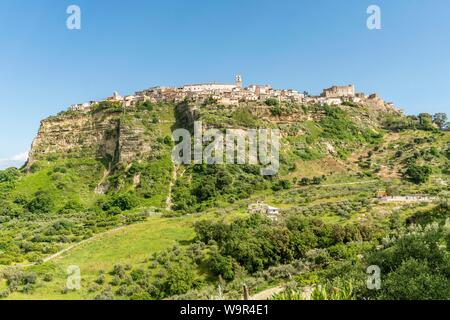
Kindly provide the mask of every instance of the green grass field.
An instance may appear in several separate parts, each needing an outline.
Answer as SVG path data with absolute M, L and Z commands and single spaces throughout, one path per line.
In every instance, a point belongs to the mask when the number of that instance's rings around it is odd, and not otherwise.
M 49 273 L 53 274 L 53 280 L 48 283 L 39 278 L 37 288 L 30 294 L 15 292 L 8 297 L 8 299 L 33 299 L 37 300 L 46 299 L 91 299 L 95 298 L 96 293 L 89 292 L 89 284 L 93 283 L 101 271 L 109 272 L 116 264 L 139 266 L 155 252 L 161 252 L 175 245 L 186 246 L 192 242 L 195 236 L 193 225 L 196 221 L 215 218 L 211 212 L 206 214 L 169 218 L 155 216 L 142 223 L 132 225 L 112 230 L 85 242 L 53 260 L 38 266 L 34 266 L 27 269 L 43 274 Z M 81 273 L 81 291 L 72 291 L 62 294 L 68 277 L 66 271 L 69 266 L 79 266 Z M 242 213 L 234 213 L 222 218 L 226 221 L 230 221 L 238 216 L 242 216 Z M 0 289 L 4 288 L 6 284 L 2 283 Z
M 95 279 L 101 270 L 108 272 L 117 264 L 127 264 L 138 265 L 155 252 L 159 252 L 176 244 L 186 244 L 192 241 L 194 236 L 192 224 L 198 218 L 192 217 L 170 218 L 153 217 L 142 223 L 129 226 L 103 234 L 90 241 L 86 242 L 52 261 L 39 266 L 29 268 L 41 272 L 49 271 L 54 272 L 54 281 L 47 283 L 40 280 L 36 289 L 31 295 L 18 293 L 11 294 L 10 299 L 80 299 L 93 298 L 93 295 L 88 292 L 88 288 L 83 285 Z M 65 286 L 67 276 L 66 273 L 67 267 L 72 265 L 80 266 L 82 281 L 81 291 L 73 291 L 66 294 L 61 294 Z

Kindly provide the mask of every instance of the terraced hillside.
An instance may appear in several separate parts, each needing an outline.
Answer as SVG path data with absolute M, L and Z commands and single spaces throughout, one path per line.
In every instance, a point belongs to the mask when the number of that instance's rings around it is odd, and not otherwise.
M 305 105 L 286 103 L 242 103 L 238 106 L 222 106 L 213 100 L 203 104 L 191 102 L 156 104 L 145 102 L 129 109 L 113 103 L 103 103 L 88 112 L 67 111 L 43 121 L 26 166 L 20 170 L 10 169 L 0 172 L 0 262 L 1 268 L 0 295 L 12 299 L 85 299 L 240 298 L 242 283 L 246 283 L 253 294 L 266 288 L 288 286 L 287 292 L 275 298 L 295 297 L 306 288 L 315 288 L 312 297 L 348 299 L 449 298 L 449 213 L 450 133 L 437 128 L 426 115 L 407 117 L 392 109 L 347 102 L 340 106 Z M 195 119 L 212 128 L 275 128 L 281 131 L 280 168 L 276 176 L 261 176 L 258 165 L 174 165 L 170 157 L 174 144 L 170 136 L 175 128 L 192 129 Z M 380 265 L 386 281 L 382 291 L 372 291 L 365 288 L 366 268 L 370 265 Z M 276 219 L 249 212 L 248 205 L 264 202 L 281 210 Z M 68 287 L 68 266 L 78 266 L 81 273 L 80 289 Z M 406 278 L 414 290 L 403 289 L 397 283 Z M 346 294 L 332 296 L 337 288 Z

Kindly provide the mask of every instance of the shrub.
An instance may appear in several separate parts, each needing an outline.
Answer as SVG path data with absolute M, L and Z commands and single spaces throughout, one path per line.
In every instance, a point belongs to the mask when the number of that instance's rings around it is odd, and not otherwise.
M 282 112 L 279 106 L 275 106 L 271 108 L 270 111 L 273 116 L 281 116 Z
M 110 287 L 104 289 L 100 294 L 95 297 L 95 300 L 114 300 L 114 296 Z
M 32 213 L 47 213 L 51 212 L 54 206 L 54 204 L 52 198 L 47 192 L 40 191 L 35 194 L 33 199 L 27 204 L 26 208 Z
M 49 273 L 46 273 L 43 277 L 43 281 L 47 282 L 51 282 L 53 279 L 53 275 Z
M 3 275 L 6 280 L 6 284 L 7 284 L 10 291 L 15 291 L 19 289 L 19 287 L 24 286 L 31 286 L 35 284 L 36 284 L 37 278 L 37 277 L 36 273 L 32 272 L 26 272 L 13 269 L 11 270 L 7 270 Z
M 163 279 L 161 283 L 161 289 L 162 293 L 166 296 L 170 296 L 174 295 L 183 294 L 189 291 L 193 286 L 195 278 L 195 272 L 191 266 L 185 263 L 180 263 L 182 264 L 170 265 L 168 266 L 166 275 Z
M 0 170 L 0 183 L 7 182 L 11 182 L 16 180 L 20 175 L 20 171 L 16 168 L 9 168 L 5 170 Z
M 427 182 L 432 172 L 432 170 L 430 166 L 424 166 L 412 165 L 407 168 L 407 169 L 405 173 L 405 176 L 413 182 L 417 184 L 419 184 Z
M 62 207 L 59 211 L 60 214 L 64 214 L 77 213 L 82 212 L 84 209 L 83 205 L 78 201 L 76 200 L 70 200 L 68 201 L 67 201 L 63 208 Z
M 212 254 L 209 260 L 209 265 L 210 269 L 214 274 L 222 276 L 222 278 L 226 280 L 230 280 L 234 279 L 234 273 L 233 260 L 232 258 L 228 256 L 228 257 L 223 256 L 219 253 L 215 252 L 217 253 Z
M 383 282 L 383 289 L 380 294 L 379 298 L 385 300 L 447 300 L 449 297 L 449 293 L 450 283 L 449 278 L 441 274 L 437 273 L 422 261 L 418 261 L 414 259 L 410 259 L 403 262 L 397 270 L 388 274 Z
M 279 106 L 279 100 L 278 100 L 274 98 L 269 98 L 265 100 L 265 104 L 268 106 Z
M 306 186 L 310 184 L 310 179 L 305 177 L 301 179 L 299 184 L 303 186 Z
M 138 205 L 138 201 L 136 197 L 132 194 L 128 193 L 124 194 L 120 194 L 113 196 L 111 203 L 111 207 L 117 207 L 121 209 L 123 211 L 129 210 L 137 206 Z
M 108 214 L 113 216 L 121 214 L 122 212 L 121 208 L 116 206 L 112 206 L 114 207 L 110 207 L 107 211 Z

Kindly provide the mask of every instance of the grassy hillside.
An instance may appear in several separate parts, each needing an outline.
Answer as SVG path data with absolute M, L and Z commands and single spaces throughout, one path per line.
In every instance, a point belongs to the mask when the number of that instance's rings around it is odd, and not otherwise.
M 52 274 L 53 280 L 48 283 L 39 278 L 36 288 L 31 295 L 18 293 L 11 295 L 10 299 L 76 299 L 95 298 L 96 290 L 90 292 L 90 288 L 98 277 L 101 271 L 108 271 L 118 264 L 139 266 L 154 253 L 164 250 L 180 242 L 189 242 L 194 236 L 192 225 L 193 218 L 181 218 L 171 219 L 155 217 L 145 222 L 120 229 L 115 229 L 99 236 L 71 250 L 65 254 L 41 266 L 32 267 L 27 269 L 42 274 Z M 64 292 L 67 277 L 66 270 L 71 265 L 80 266 L 83 290 Z
M 375 110 L 366 106 L 347 103 L 337 107 L 311 105 L 242 103 L 238 108 L 218 105 L 212 99 L 208 104 L 196 105 L 186 101 L 179 104 L 140 104 L 130 111 L 111 104 L 101 105 L 89 114 L 63 113 L 48 122 L 40 135 L 33 161 L 20 170 L 10 169 L 0 172 L 0 243 L 1 297 L 13 299 L 149 299 L 178 298 L 240 298 L 242 281 L 247 283 L 253 293 L 265 287 L 289 284 L 293 295 L 307 287 L 320 285 L 325 291 L 350 285 L 354 288 L 346 298 L 449 298 L 439 285 L 448 275 L 448 255 L 443 248 L 448 248 L 450 133 L 417 119 Z M 222 128 L 278 128 L 281 132 L 280 170 L 276 176 L 261 176 L 257 165 L 192 165 L 174 166 L 171 159 L 173 143 L 170 136 L 173 129 L 181 127 L 191 129 L 194 118 L 207 125 Z M 364 289 L 365 268 L 371 264 L 382 264 L 384 273 L 389 275 L 386 290 L 375 294 Z M 260 200 L 281 209 L 281 214 L 275 221 L 247 212 L 247 206 Z M 427 267 L 420 272 L 437 278 L 411 280 L 418 290 L 410 293 L 398 289 L 395 280 L 412 275 L 421 265 Z M 72 264 L 81 269 L 81 290 L 66 289 L 67 269 Z M 92 141 L 89 148 L 74 148 L 73 141 Z M 77 133 L 72 123 L 93 123 Z M 86 128 L 93 128 L 97 141 L 86 137 Z M 420 288 L 432 287 L 433 295 L 420 295 Z M 412 249 L 404 251 L 403 242 L 410 243 Z M 395 201 L 382 200 L 386 196 L 396 196 Z M 393 253 L 403 258 L 394 262 Z M 53 130 L 62 130 L 62 139 Z M 217 293 L 218 283 L 223 290 Z M 63 130 L 66 125 L 74 130 Z

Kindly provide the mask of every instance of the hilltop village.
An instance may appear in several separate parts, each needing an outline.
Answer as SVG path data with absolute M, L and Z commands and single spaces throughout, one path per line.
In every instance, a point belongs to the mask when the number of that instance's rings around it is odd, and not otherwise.
M 370 102 L 380 107 L 394 107 L 393 103 L 386 103 L 376 94 L 367 95 L 363 93 L 356 93 L 354 85 L 340 86 L 333 86 L 324 90 L 320 96 L 311 96 L 306 92 L 301 92 L 291 89 L 275 89 L 268 85 L 260 85 L 252 84 L 243 88 L 243 81 L 241 75 L 236 75 L 234 84 L 220 84 L 216 83 L 196 84 L 189 84 L 178 88 L 172 87 L 154 87 L 141 91 L 136 92 L 134 95 L 122 96 L 116 92 L 111 96 L 103 101 L 118 102 L 123 103 L 123 107 L 131 107 L 141 102 L 149 101 L 153 103 L 166 102 L 180 102 L 186 99 L 200 103 L 212 98 L 220 105 L 229 106 L 238 105 L 242 102 L 263 102 L 269 99 L 275 99 L 281 102 L 288 102 L 308 104 L 333 105 L 339 105 L 346 101 L 350 101 L 354 103 Z M 98 101 L 92 101 L 85 103 L 72 105 L 69 109 L 73 111 L 88 111 L 95 105 L 99 103 Z

